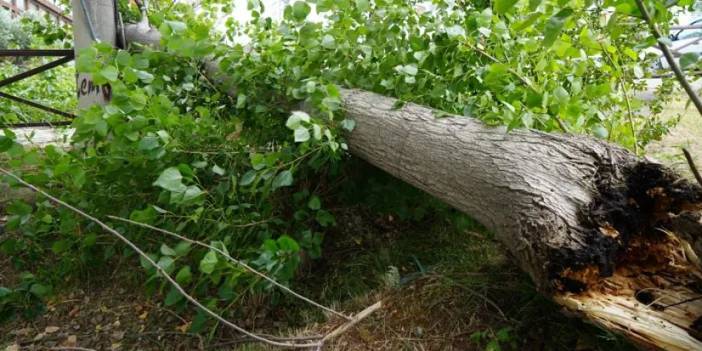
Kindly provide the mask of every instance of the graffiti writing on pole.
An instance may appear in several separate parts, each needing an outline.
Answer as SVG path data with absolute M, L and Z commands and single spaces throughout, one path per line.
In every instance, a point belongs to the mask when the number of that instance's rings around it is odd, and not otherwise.
M 78 94 L 78 98 L 86 96 L 102 97 L 108 102 L 111 98 L 111 86 L 108 84 L 98 85 L 93 82 L 88 76 L 79 77 L 78 89 L 77 90 Z

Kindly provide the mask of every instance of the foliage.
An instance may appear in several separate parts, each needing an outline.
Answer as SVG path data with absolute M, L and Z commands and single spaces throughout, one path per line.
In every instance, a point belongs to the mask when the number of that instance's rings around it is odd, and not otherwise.
M 72 35 L 69 27 L 63 26 L 58 26 L 50 20 L 38 17 L 31 14 L 26 17 L 18 18 L 10 18 L 4 11 L 0 11 L 0 48 L 22 49 L 49 48 L 72 48 Z M 37 102 L 60 110 L 69 112 L 74 111 L 76 105 L 75 96 L 75 69 L 66 64 L 13 83 L 2 88 L 3 92 Z M 27 122 L 52 121 L 61 120 L 65 118 L 12 101 L 0 98 L 0 124 Z M 22 58 L 0 59 L 0 79 L 7 78 L 56 59 L 57 58 Z M 3 28 L 11 28 L 11 34 L 3 34 Z
M 501 344 L 512 345 L 507 349 L 517 349 L 516 342 L 511 334 L 511 328 L 503 328 L 494 333 L 490 330 L 481 331 L 471 334 L 471 339 L 476 343 L 481 344 L 485 343 L 484 350 L 489 351 L 498 351 L 502 350 Z
M 226 251 L 283 282 L 290 283 L 303 261 L 320 258 L 324 233 L 337 223 L 332 208 L 339 187 L 349 189 L 364 183 L 344 177 L 345 142 L 342 134 L 355 126 L 341 111 L 340 86 L 361 88 L 435 107 L 449 113 L 478 117 L 490 124 L 592 134 L 630 147 L 641 146 L 664 133 L 667 126 L 656 118 L 657 109 L 644 116 L 632 94 L 647 65 L 638 23 L 617 13 L 608 19 L 598 13 L 603 3 L 497 1 L 492 4 L 436 1 L 429 12 L 419 2 L 394 0 L 318 1 L 313 4 L 297 1 L 287 7 L 281 23 L 262 17 L 259 1 L 248 1 L 254 19 L 245 25 L 230 19 L 221 38 L 213 27 L 219 12 L 229 9 L 226 1 L 206 1 L 204 14 L 196 14 L 191 7 L 158 0 L 152 3 L 159 8 L 148 18 L 162 33 L 162 49 L 117 50 L 100 43 L 79 53 L 75 70 L 91 74 L 94 83 L 111 85 L 113 101 L 105 107 L 95 106 L 83 111 L 73 124 L 75 130 L 68 150 L 50 146 L 42 150 L 26 149 L 16 144 L 10 130 L 0 137 L 0 151 L 8 155 L 7 165 L 27 180 L 98 217 L 118 215 L 185 234 Z M 11 257 L 14 264 L 56 284 L 65 277 L 133 255 L 94 225 L 44 200 L 31 205 L 17 200 L 7 206 L 9 237 L 0 240 L 0 252 Z M 223 309 L 254 294 L 268 293 L 271 287 L 209 251 L 159 237 L 154 233 L 113 222 L 114 227 L 149 251 L 156 262 L 209 307 Z M 413 205 L 425 198 L 385 196 L 398 190 L 370 183 L 369 207 L 396 210 L 401 218 L 421 219 L 429 210 Z M 186 304 L 178 292 L 167 287 L 152 267 L 145 266 L 148 288 L 163 293 L 166 304 L 182 311 Z M 225 84 L 232 96 L 205 75 L 204 61 L 214 59 L 226 74 Z M 313 10 L 326 16 L 322 23 L 306 20 Z M 200 312 L 191 328 L 199 330 L 207 319 Z
M 30 42 L 30 37 L 23 29 L 19 23 L 11 18 L 10 12 L 3 9 L 0 12 L 0 49 L 21 48 L 26 48 Z
M 14 318 L 17 314 L 29 319 L 33 318 L 42 313 L 45 308 L 41 300 L 51 293 L 52 288 L 38 282 L 35 276 L 30 273 L 23 273 L 20 278 L 20 282 L 12 289 L 0 286 L 0 324 Z

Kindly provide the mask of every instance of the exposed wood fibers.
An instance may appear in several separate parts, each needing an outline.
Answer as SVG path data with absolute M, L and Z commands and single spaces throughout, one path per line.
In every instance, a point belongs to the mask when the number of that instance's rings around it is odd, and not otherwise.
M 625 253 L 619 259 L 614 273 L 611 277 L 600 278 L 597 267 L 591 266 L 577 271 L 565 270 L 562 276 L 584 283 L 587 288 L 581 293 L 566 292 L 557 293 L 554 297 L 556 302 L 601 327 L 627 335 L 632 340 L 647 348 L 654 347 L 666 350 L 702 350 L 702 271 L 699 266 L 699 259 L 687 243 L 680 240 L 671 233 L 665 232 L 663 237 L 654 236 L 646 239 L 636 238 L 630 242 Z

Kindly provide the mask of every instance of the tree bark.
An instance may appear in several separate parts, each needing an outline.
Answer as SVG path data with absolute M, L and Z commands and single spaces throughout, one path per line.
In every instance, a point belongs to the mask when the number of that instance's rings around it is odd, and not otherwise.
M 699 239 L 702 235 L 702 189 L 652 162 L 640 159 L 620 147 L 587 137 L 522 130 L 507 131 L 504 127 L 489 127 L 477 120 L 458 116 L 439 117 L 436 110 L 409 103 L 395 109 L 398 100 L 365 91 L 343 90 L 344 112 L 357 123 L 348 141 L 351 152 L 395 176 L 433 195 L 476 219 L 493 232 L 509 251 L 520 268 L 529 273 L 539 290 L 553 297 L 555 301 L 598 325 L 623 334 L 644 347 L 672 350 L 702 349 L 702 304 L 698 298 L 700 294 Z
M 478 220 L 494 233 L 509 251 L 518 265 L 531 276 L 538 289 L 572 312 L 607 329 L 621 333 L 644 347 L 674 350 L 702 349 L 702 299 L 702 275 L 698 257 L 702 250 L 702 189 L 653 162 L 640 159 L 622 148 L 589 137 L 524 130 L 507 131 L 504 127 L 490 127 L 477 120 L 458 116 L 447 116 L 429 108 L 409 103 L 397 108 L 397 100 L 366 91 L 342 90 L 342 99 L 346 116 L 356 121 L 356 128 L 347 136 L 351 152 L 395 176 L 429 193 Z M 127 38 L 158 46 L 158 35 L 142 30 L 135 32 L 127 26 Z M 227 77 L 211 62 L 207 72 L 230 93 L 235 93 L 235 87 L 226 86 Z
M 580 223 L 577 214 L 591 202 L 596 194 L 595 179 L 604 165 L 632 165 L 638 160 L 623 149 L 587 138 L 522 130 L 507 131 L 504 127 L 489 127 L 474 119 L 454 116 L 438 118 L 435 110 L 409 103 L 398 109 L 392 108 L 396 100 L 368 92 L 348 90 L 343 92 L 345 110 L 349 117 L 356 121 L 356 128 L 348 137 L 351 152 L 397 177 L 433 195 L 474 218 L 491 230 L 515 257 L 522 269 L 529 273 L 542 290 L 548 290 L 549 275 L 548 268 L 553 250 L 567 249 L 575 252 L 590 249 L 586 237 L 588 230 Z

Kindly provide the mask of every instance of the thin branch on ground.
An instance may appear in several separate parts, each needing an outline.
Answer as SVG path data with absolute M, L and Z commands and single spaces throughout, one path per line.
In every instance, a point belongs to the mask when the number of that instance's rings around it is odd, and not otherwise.
M 321 350 L 324 344 L 337 337 L 342 334 L 379 309 L 383 307 L 382 301 L 379 301 L 374 304 L 368 307 L 354 316 L 351 320 L 344 324 L 338 327 L 326 335 L 321 340 L 317 350 Z
M 296 292 L 243 262 L 230 256 L 228 253 L 220 249 L 197 240 L 191 239 L 182 235 L 157 227 L 147 224 L 116 216 L 108 215 L 108 218 L 128 223 L 134 225 L 139 226 L 164 234 L 180 239 L 187 242 L 207 248 L 221 255 L 227 259 L 251 272 L 299 299 L 319 308 L 343 318 L 347 320 L 351 320 L 351 318 L 341 313 L 314 301 Z
M 191 303 L 212 317 L 218 320 L 229 327 L 258 341 L 274 346 L 294 348 L 314 348 L 323 345 L 319 342 L 300 343 L 276 341 L 260 336 L 241 327 L 229 321 L 205 306 L 196 299 L 187 293 L 183 287 L 181 286 L 150 257 L 135 244 L 117 231 L 98 219 L 71 205 L 51 195 L 37 187 L 25 181 L 21 178 L 10 171 L 0 168 L 0 172 L 8 176 L 24 186 L 44 196 L 53 202 L 64 207 L 85 218 L 95 223 L 109 233 L 117 237 L 136 252 L 162 275 L 173 287 Z
M 702 177 L 693 160 L 692 156 L 686 148 L 682 148 L 683 153 L 692 172 L 699 185 L 702 186 Z
M 642 0 L 635 0 L 638 8 L 644 20 L 647 24 L 653 36 L 657 41 L 660 49 L 679 83 L 685 91 L 701 115 L 702 115 L 702 101 L 687 80 L 683 72 L 678 63 L 675 59 L 669 47 L 662 41 L 663 37 L 661 33 Z

